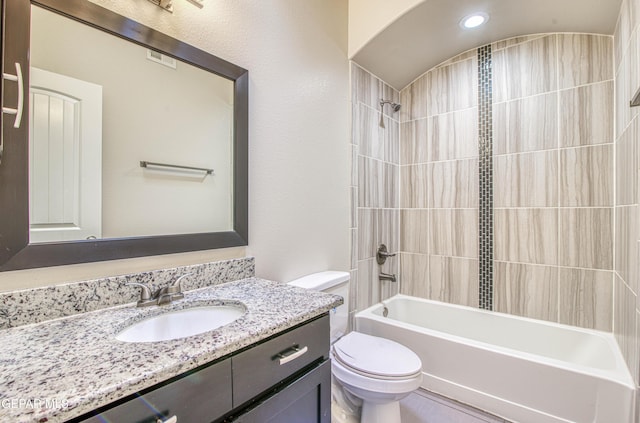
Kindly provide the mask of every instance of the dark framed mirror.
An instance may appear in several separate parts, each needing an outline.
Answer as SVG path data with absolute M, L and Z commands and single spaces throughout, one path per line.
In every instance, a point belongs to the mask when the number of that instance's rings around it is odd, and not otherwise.
M 248 245 L 248 71 L 240 67 L 85 0 L 32 0 L 27 32 L 31 57 L 25 78 L 29 93 L 25 97 L 25 114 L 20 134 L 10 133 L 7 116 L 3 117 L 2 138 L 7 148 L 0 166 L 0 197 L 18 199 L 1 203 L 2 215 L 13 217 L 14 224 L 0 223 L 0 271 L 158 255 Z M 7 176 L 18 160 L 22 170 L 19 178 Z M 4 57 L 4 70 L 12 62 Z

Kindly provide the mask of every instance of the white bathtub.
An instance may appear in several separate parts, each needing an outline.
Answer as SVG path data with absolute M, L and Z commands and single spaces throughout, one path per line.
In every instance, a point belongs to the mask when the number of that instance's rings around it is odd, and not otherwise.
M 388 308 L 388 317 L 383 317 L 383 306 L 379 304 L 356 314 L 356 327 L 358 331 L 391 339 L 406 345 L 419 355 L 423 364 L 423 388 L 435 392 L 512 421 L 524 423 L 569 422 L 632 423 L 634 384 L 613 336 L 607 333 L 492 312 L 401 295 L 397 295 L 384 302 Z

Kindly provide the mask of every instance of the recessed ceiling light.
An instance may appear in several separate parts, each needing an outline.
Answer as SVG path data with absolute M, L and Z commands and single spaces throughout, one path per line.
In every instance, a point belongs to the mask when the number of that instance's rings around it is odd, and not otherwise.
M 467 16 L 460 21 L 460 26 L 465 29 L 475 28 L 487 22 L 490 17 L 485 13 L 476 13 Z

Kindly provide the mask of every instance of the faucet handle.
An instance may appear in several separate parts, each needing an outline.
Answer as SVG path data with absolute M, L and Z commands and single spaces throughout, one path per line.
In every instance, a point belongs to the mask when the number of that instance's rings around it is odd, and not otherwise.
M 188 276 L 190 276 L 194 273 L 187 273 L 179 277 L 173 282 L 169 288 L 169 292 L 174 293 L 181 293 L 182 291 L 182 287 L 181 283 L 182 279 Z
M 145 284 L 141 283 L 133 282 L 131 282 L 124 285 L 129 286 L 137 286 L 141 287 L 140 297 L 140 301 L 146 301 L 150 300 L 152 296 L 150 288 Z
M 380 266 L 381 265 L 385 263 L 387 258 L 396 256 L 396 253 L 389 253 L 385 244 L 380 244 L 377 250 L 376 257 L 377 262 Z

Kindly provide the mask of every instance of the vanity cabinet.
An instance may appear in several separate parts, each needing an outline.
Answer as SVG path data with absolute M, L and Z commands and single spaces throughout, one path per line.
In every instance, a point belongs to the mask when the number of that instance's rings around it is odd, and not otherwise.
M 137 394 L 133 398 L 112 407 L 95 411 L 93 416 L 79 421 L 85 423 L 121 422 L 142 423 L 171 422 L 175 416 L 175 422 L 195 422 L 216 421 L 225 415 L 232 406 L 231 392 L 228 388 L 231 384 L 231 359 L 226 359 L 222 361 L 186 374 L 161 386 L 152 388 Z
M 234 407 L 241 406 L 287 377 L 310 365 L 320 357 L 326 357 L 328 353 L 328 342 L 329 338 L 328 327 L 323 319 L 319 319 L 269 340 L 242 352 L 232 357 L 233 377 L 233 393 Z M 326 336 L 322 335 L 326 332 Z
M 327 314 L 260 342 L 215 362 L 193 370 L 110 405 L 101 408 L 71 421 L 75 423 L 99 423 L 107 421 L 126 423 L 232 422 L 255 423 L 275 422 L 282 423 L 331 423 L 330 408 L 331 370 L 329 357 L 329 318 Z
M 325 316 L 244 351 L 231 358 L 233 371 L 233 405 L 239 412 L 228 417 L 227 421 L 250 423 L 276 422 L 281 423 L 330 423 L 330 396 L 331 370 L 328 358 L 329 348 L 329 317 Z
M 240 415 L 236 417 L 231 416 L 228 421 L 242 423 L 331 423 L 331 401 L 330 397 L 331 383 L 331 367 L 330 360 L 326 359 L 314 369 L 288 384 L 282 389 L 263 399 L 254 406 L 246 410 Z

